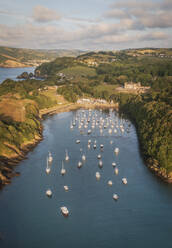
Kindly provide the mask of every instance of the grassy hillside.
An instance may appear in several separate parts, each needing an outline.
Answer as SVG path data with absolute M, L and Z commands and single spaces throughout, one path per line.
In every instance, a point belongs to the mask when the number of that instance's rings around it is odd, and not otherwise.
M 56 50 L 30 49 L 13 48 L 7 47 L 0 47 L 0 67 L 20 67 L 33 66 L 37 66 L 42 63 L 44 62 L 48 62 L 53 60 L 57 57 L 69 56 L 72 57 L 78 56 L 79 54 L 83 53 L 83 51 L 77 50 L 72 50 L 58 49 Z

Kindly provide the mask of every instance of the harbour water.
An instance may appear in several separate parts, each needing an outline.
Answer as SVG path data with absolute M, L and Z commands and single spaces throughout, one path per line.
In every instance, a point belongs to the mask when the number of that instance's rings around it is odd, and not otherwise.
M 135 127 L 131 124 L 129 132 L 120 132 L 109 134 L 106 128 L 100 136 L 97 126 L 89 136 L 86 131 L 80 135 L 78 127 L 70 128 L 70 124 L 74 117 L 81 114 L 81 110 L 72 112 L 56 114 L 43 121 L 43 141 L 39 144 L 28 154 L 27 159 L 21 162 L 16 168 L 22 175 L 13 179 L 11 184 L 3 188 L 0 192 L 0 233 L 1 237 L 0 248 L 45 248 L 49 247 L 54 248 L 80 248 L 115 248 L 146 248 L 159 247 L 171 248 L 172 212 L 172 186 L 165 183 L 151 173 L 142 160 L 139 149 Z M 48 151 L 51 151 L 53 158 L 50 175 L 45 173 Z M 67 149 L 70 158 L 68 162 L 64 162 L 66 173 L 63 177 L 60 173 L 62 161 L 65 157 L 65 149 Z M 87 156 L 82 168 L 78 169 L 77 164 L 83 153 Z M 65 218 L 60 211 L 60 206 L 68 206 L 69 216 Z M 96 140 L 97 148 L 93 149 L 92 144 L 89 150 L 87 146 L 88 139 Z M 97 156 L 100 152 L 102 156 L 103 168 L 99 169 Z M 116 162 L 120 173 L 115 175 L 111 162 Z M 109 114 L 95 110 L 97 115 L 106 118 Z M 51 189 L 53 194 L 51 198 L 47 197 L 45 193 L 47 189 Z M 98 170 L 101 175 L 100 180 L 96 180 L 95 174 Z M 127 177 L 128 184 L 124 185 L 121 179 Z M 118 194 L 119 198 L 116 202 L 113 198 L 114 193 Z M 119 154 L 115 155 L 114 151 L 115 147 L 119 147 Z M 68 185 L 69 191 L 65 192 L 63 185 Z M 107 184 L 110 179 L 113 183 L 112 188 Z M 100 144 L 104 145 L 103 152 L 100 151 Z M 129 122 L 124 121 L 125 130 Z M 118 119 L 120 124 L 120 117 L 113 116 Z M 80 143 L 76 144 L 78 138 Z
M 31 72 L 33 73 L 35 68 L 33 67 L 24 67 L 22 68 L 0 68 L 0 84 L 6 79 L 8 78 L 13 80 L 17 80 L 17 76 L 26 71 L 26 72 L 30 73 Z

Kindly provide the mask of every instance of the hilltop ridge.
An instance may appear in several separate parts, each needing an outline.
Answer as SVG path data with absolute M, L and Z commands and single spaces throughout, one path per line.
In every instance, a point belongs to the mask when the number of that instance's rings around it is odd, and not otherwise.
M 16 48 L 6 47 L 0 46 L 0 67 L 9 68 L 22 67 L 26 67 L 37 66 L 45 62 L 49 62 L 53 60 L 58 57 L 68 56 L 70 57 L 74 57 L 84 53 L 84 51 L 78 50 L 72 49 L 74 50 L 62 49 L 55 49 L 51 50 L 45 49 L 34 49 Z

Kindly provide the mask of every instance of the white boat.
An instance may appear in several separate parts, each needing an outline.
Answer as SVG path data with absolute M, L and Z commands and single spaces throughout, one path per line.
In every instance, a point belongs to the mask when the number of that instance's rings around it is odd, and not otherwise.
M 123 184 L 127 184 L 127 179 L 126 178 L 122 178 L 122 180 Z
M 67 185 L 65 185 L 64 188 L 65 191 L 68 191 L 69 189 Z
M 61 175 L 64 175 L 66 173 L 66 169 L 65 171 L 63 160 L 62 163 Z
M 50 164 L 53 160 L 53 158 L 51 152 L 49 152 L 48 158 L 48 162 L 50 162 Z
M 100 177 L 101 177 L 99 172 L 96 172 L 96 179 L 100 179 Z
M 91 134 L 91 129 L 89 129 L 87 133 L 90 134 Z
M 109 186 L 113 186 L 111 185 L 113 184 L 111 180 L 109 180 L 108 183 Z
M 112 166 L 115 167 L 116 165 L 116 163 L 114 162 L 112 162 Z
M 50 168 L 46 168 L 46 173 L 49 174 L 51 170 Z
M 73 124 L 71 122 L 70 128 L 73 129 Z
M 105 146 L 102 144 L 100 144 L 100 148 L 103 148 Z
M 68 161 L 69 159 L 68 151 L 66 149 L 66 153 L 65 160 Z
M 118 200 L 118 198 L 119 198 L 117 194 L 113 194 L 113 198 L 114 200 Z
M 82 167 L 82 163 L 83 162 L 79 161 L 77 167 L 80 168 Z
M 52 192 L 49 188 L 46 192 L 46 194 L 49 198 L 50 197 L 52 196 Z
M 96 149 L 96 144 L 95 145 L 94 143 L 93 148 Z
M 115 168 L 114 172 L 117 176 L 119 171 L 118 168 Z
M 89 143 L 88 145 L 88 149 L 92 148 L 91 147 Z
M 101 161 L 100 159 L 98 164 L 101 169 L 103 166 L 103 164 L 102 159 Z
M 114 150 L 114 153 L 117 154 L 119 153 L 119 148 L 117 146 Z
M 82 160 L 85 161 L 86 159 L 86 157 L 83 153 L 82 158 Z
M 108 131 L 110 135 L 112 133 L 112 129 L 110 129 Z
M 79 138 L 77 141 L 76 139 L 76 144 L 79 144 L 80 142 Z
M 60 208 L 62 213 L 64 216 L 68 216 L 69 215 L 69 211 L 68 211 L 67 207 L 63 206 Z
M 49 174 L 50 173 L 51 169 L 48 162 L 48 157 L 47 160 L 46 173 Z
M 89 139 L 88 142 L 88 144 L 91 144 L 91 139 Z
M 101 159 L 101 154 L 98 154 L 97 158 L 100 159 Z

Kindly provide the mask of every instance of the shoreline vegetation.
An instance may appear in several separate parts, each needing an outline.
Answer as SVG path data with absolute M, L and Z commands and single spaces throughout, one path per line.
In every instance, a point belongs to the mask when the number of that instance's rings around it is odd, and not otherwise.
M 42 127 L 41 120 L 47 115 L 51 115 L 56 113 L 72 111 L 81 107 L 88 108 L 115 108 L 126 115 L 136 126 L 140 147 L 147 166 L 158 176 L 168 183 L 172 183 L 172 98 L 172 70 L 171 49 L 165 49 L 166 55 L 159 57 L 154 50 L 154 55 L 140 54 L 139 50 L 129 50 L 117 52 L 92 52 L 81 55 L 75 58 L 69 57 L 58 58 L 51 62 L 42 64 L 35 69 L 35 74 L 37 79 L 28 78 L 22 81 L 14 81 L 7 78 L 0 86 L 0 185 L 4 185 L 10 183 L 10 179 L 15 175 L 13 168 L 19 161 L 25 158 L 29 150 L 42 140 Z M 82 104 L 77 100 L 85 99 Z M 86 99 L 90 99 L 89 104 Z

